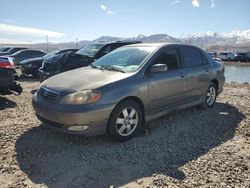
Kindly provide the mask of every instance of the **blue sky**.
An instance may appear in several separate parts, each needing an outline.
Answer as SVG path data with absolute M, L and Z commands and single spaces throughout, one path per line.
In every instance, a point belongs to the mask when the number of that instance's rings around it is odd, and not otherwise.
M 67 41 L 73 41 L 77 38 L 80 40 L 92 40 L 104 35 L 122 37 L 129 37 L 141 34 L 145 35 L 165 33 L 179 38 L 182 34 L 186 35 L 198 32 L 214 31 L 219 32 L 229 32 L 233 30 L 243 30 L 250 29 L 250 0 L 122 0 L 52 0 L 1 0 L 0 4 L 1 8 L 0 15 L 0 41 L 23 41 L 27 42 L 32 41 L 32 43 L 43 41 L 44 43 L 46 34 L 48 35 L 50 41 L 56 42 Z

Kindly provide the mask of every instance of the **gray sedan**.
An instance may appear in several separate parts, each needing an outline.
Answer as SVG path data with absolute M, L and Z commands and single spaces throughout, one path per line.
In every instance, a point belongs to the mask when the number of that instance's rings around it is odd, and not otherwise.
M 216 98 L 222 91 L 225 79 L 224 74 L 224 68 L 223 64 L 216 62 L 202 50 L 193 46 L 177 44 L 137 44 L 123 47 L 116 50 L 94 62 L 91 66 L 70 71 L 52 77 L 43 83 L 37 92 L 33 95 L 33 106 L 37 116 L 43 123 L 62 131 L 74 134 L 95 135 L 103 134 L 107 132 L 111 137 L 119 141 L 124 141 L 132 138 L 145 123 L 160 117 L 171 111 L 186 108 L 192 106 L 199 105 L 206 109 L 211 107 L 215 104 Z

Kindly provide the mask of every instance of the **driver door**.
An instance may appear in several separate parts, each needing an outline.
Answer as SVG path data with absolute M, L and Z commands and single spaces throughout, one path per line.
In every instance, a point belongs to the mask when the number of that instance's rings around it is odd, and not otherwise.
M 156 113 L 161 111 L 166 110 L 179 105 L 185 103 L 186 95 L 187 82 L 186 75 L 183 71 L 180 66 L 178 48 L 164 48 L 158 53 L 153 61 L 154 62 L 152 66 L 156 64 L 166 64 L 168 68 L 167 67 L 167 71 L 150 73 L 149 84 L 149 91 L 150 105 L 151 113 Z

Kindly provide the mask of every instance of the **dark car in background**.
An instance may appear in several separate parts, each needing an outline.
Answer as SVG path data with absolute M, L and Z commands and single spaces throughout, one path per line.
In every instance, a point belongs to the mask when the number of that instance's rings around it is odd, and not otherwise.
M 11 47 L 0 47 L 0 52 L 4 52 L 8 51 Z
M 246 54 L 247 53 L 243 53 L 239 52 L 241 53 L 236 53 L 235 60 L 236 58 L 236 61 L 246 62 L 247 61 Z
M 208 56 L 209 55 L 213 58 L 217 58 L 218 56 L 219 55 L 215 52 L 208 52 Z
M 90 44 L 80 49 L 75 53 L 69 52 L 57 55 L 51 58 L 47 59 L 44 60 L 42 66 L 39 70 L 40 81 L 43 81 L 48 78 L 59 73 L 86 66 L 87 66 L 96 60 L 116 49 L 123 46 L 132 44 L 141 43 L 140 41 L 118 41 L 116 42 L 102 43 L 98 43 Z
M 3 62 L 1 59 L 0 62 L 0 95 L 5 95 L 14 93 L 15 94 L 21 94 L 22 90 L 22 87 L 17 83 L 18 77 L 18 76 L 13 65 L 8 62 Z
M 228 61 L 228 57 L 229 53 L 227 52 L 222 52 L 218 54 L 218 58 L 222 60 L 223 61 Z
M 15 65 L 19 65 L 21 61 L 28 59 L 40 57 L 44 56 L 46 53 L 46 52 L 39 50 L 27 49 L 23 49 L 25 50 L 21 50 L 13 54 L 8 56 L 9 57 L 13 58 L 13 61 Z
M 38 71 L 41 66 L 42 66 L 42 62 L 46 59 L 48 59 L 56 55 L 61 54 L 67 52 L 75 52 L 79 50 L 80 49 L 75 49 L 71 48 L 69 49 L 65 49 L 53 51 L 47 54 L 42 57 L 37 58 L 33 58 L 25 60 L 24 60 L 20 62 L 21 68 L 22 73 L 26 75 L 31 75 L 35 77 L 37 77 L 39 76 Z
M 9 47 L 11 48 L 7 47 L 8 48 L 10 49 L 6 50 L 5 50 L 1 52 L 0 51 L 0 56 L 12 55 L 12 54 L 17 52 L 21 50 L 28 49 L 24 47 Z
M 216 98 L 222 91 L 225 80 L 223 64 L 216 62 L 206 53 L 202 50 L 193 46 L 178 44 L 138 44 L 126 46 L 119 48 L 97 60 L 89 66 L 66 72 L 52 77 L 45 81 L 33 96 L 33 107 L 37 116 L 40 121 L 49 126 L 61 131 L 72 134 L 97 135 L 107 133 L 113 138 L 119 141 L 124 141 L 129 139 L 136 135 L 137 131 L 143 126 L 144 122 L 148 122 L 160 117 L 171 111 L 186 108 L 192 106 L 199 105 L 206 109 L 215 105 Z
M 246 61 L 249 62 L 250 60 L 250 52 L 245 52 Z

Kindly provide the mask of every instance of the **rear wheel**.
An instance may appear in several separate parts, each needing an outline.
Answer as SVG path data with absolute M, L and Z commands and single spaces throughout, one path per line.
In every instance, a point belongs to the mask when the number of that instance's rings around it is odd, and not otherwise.
M 143 118 L 142 111 L 139 105 L 135 102 L 131 100 L 125 100 L 117 105 L 117 106 L 113 111 L 110 117 L 108 125 L 108 132 L 110 136 L 114 139 L 118 141 L 125 141 L 130 139 L 134 136 L 135 136 L 139 128 L 141 127 Z
M 206 93 L 205 100 L 201 105 L 202 108 L 207 109 L 213 107 L 216 101 L 217 93 L 217 88 L 216 84 L 212 83 L 211 83 L 208 88 Z

